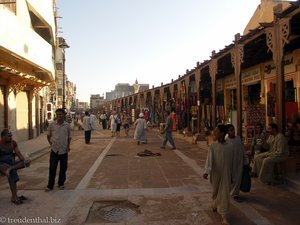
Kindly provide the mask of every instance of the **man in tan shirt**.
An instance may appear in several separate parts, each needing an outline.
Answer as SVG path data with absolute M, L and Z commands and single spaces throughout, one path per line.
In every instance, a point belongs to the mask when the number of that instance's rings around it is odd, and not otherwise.
M 66 179 L 66 174 L 68 162 L 68 152 L 70 152 L 71 133 L 71 129 L 69 124 L 64 119 L 64 110 L 60 108 L 56 110 L 56 120 L 50 124 L 48 128 L 47 139 L 51 147 L 50 159 L 49 172 L 49 177 L 48 184 L 45 191 L 49 191 L 53 190 L 55 182 L 56 171 L 59 160 L 60 162 L 60 169 L 59 173 L 58 186 L 60 190 L 64 189 L 64 183 Z

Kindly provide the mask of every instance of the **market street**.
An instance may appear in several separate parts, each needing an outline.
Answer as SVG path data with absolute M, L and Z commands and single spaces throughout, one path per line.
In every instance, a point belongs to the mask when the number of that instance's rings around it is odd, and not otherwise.
M 48 177 L 49 154 L 45 154 L 32 162 L 31 167 L 19 171 L 20 181 L 18 182 L 19 194 L 30 198 L 24 204 L 17 206 L 10 202 L 10 194 L 7 181 L 4 177 L 0 177 L 0 213 L 0 223 L 7 224 L 31 224 L 37 221 L 41 224 L 144 224 L 160 224 L 164 225 L 185 224 L 190 225 L 194 224 L 209 225 L 221 224 L 220 215 L 211 211 L 211 189 L 209 181 L 202 179 L 207 150 L 206 142 L 200 142 L 196 145 L 191 145 L 191 138 L 178 134 L 173 134 L 178 150 L 171 150 L 167 146 L 166 150 L 159 149 L 162 137 L 157 128 L 149 129 L 148 134 L 148 144 L 137 145 L 133 138 L 133 132 L 131 128 L 129 137 L 125 137 L 123 129 L 119 137 L 110 138 L 110 131 L 98 129 L 92 132 L 91 144 L 87 145 L 84 141 L 83 131 L 74 131 L 71 146 L 65 190 L 59 190 L 56 186 L 53 192 L 44 192 Z M 250 224 L 289 225 L 298 224 L 298 207 L 300 203 L 300 196 L 288 190 L 285 185 L 269 186 L 264 185 L 255 180 L 252 184 L 252 189 L 250 193 L 242 193 L 243 203 L 232 202 L 230 208 L 230 224 Z M 142 157 L 137 156 L 137 153 L 146 149 L 162 155 Z

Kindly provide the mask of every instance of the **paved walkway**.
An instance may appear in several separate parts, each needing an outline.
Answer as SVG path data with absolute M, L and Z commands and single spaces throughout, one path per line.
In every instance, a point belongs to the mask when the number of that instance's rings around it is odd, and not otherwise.
M 137 145 L 132 138 L 132 129 L 129 138 L 124 137 L 123 131 L 119 138 L 110 138 L 109 131 L 94 131 L 92 135 L 92 145 L 84 145 L 83 132 L 76 131 L 72 143 L 72 150 L 69 161 L 70 165 L 65 191 L 56 190 L 52 193 L 42 192 L 47 179 L 48 165 L 48 154 L 35 160 L 32 166 L 23 171 L 20 171 L 22 179 L 19 184 L 20 192 L 30 198 L 29 202 L 17 208 L 9 202 L 9 190 L 5 179 L 0 180 L 0 210 L 7 220 L 8 216 L 15 218 L 25 215 L 30 218 L 38 215 L 42 218 L 49 216 L 53 218 L 64 218 L 64 224 L 94 224 L 87 217 L 92 206 L 98 202 L 127 199 L 140 207 L 141 213 L 131 220 L 131 223 L 114 223 L 118 224 L 145 224 L 149 225 L 184 224 L 206 224 L 213 225 L 220 224 L 219 217 L 209 211 L 211 190 L 209 182 L 201 178 L 207 152 L 206 142 L 200 142 L 196 145 L 191 144 L 193 138 L 174 133 L 175 140 L 178 150 L 172 151 L 168 149 L 162 151 L 159 147 L 162 138 L 157 129 L 149 130 L 149 145 Z M 297 225 L 300 200 L 299 195 L 289 191 L 285 185 L 271 186 L 264 185 L 253 179 L 252 189 L 250 193 L 242 193 L 243 203 L 232 202 L 230 211 L 232 224 L 256 225 Z M 19 143 L 20 149 L 23 153 L 27 153 L 31 157 L 50 151 L 45 133 L 43 134 L 35 139 Z M 145 149 L 161 153 L 162 157 L 137 157 L 136 153 Z

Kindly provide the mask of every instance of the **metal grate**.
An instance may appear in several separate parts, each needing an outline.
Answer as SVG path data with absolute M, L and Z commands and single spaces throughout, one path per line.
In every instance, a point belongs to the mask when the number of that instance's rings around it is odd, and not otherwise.
M 90 224 L 102 222 L 107 223 L 116 223 L 129 220 L 134 217 L 138 215 L 140 213 L 139 206 L 127 200 L 117 200 L 113 201 L 95 201 L 90 209 L 86 222 L 87 223 L 92 223 Z
M 126 220 L 131 218 L 137 215 L 136 211 L 132 210 L 133 209 L 123 207 L 115 206 L 108 206 L 101 209 L 100 209 L 99 213 L 102 218 L 108 221 L 113 222 L 118 222 Z

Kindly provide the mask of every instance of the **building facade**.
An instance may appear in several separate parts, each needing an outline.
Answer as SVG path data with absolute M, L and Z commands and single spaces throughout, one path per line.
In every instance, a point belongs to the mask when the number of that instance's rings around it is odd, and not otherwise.
M 91 95 L 90 100 L 90 108 L 92 109 L 96 109 L 100 107 L 102 104 L 103 106 L 104 101 L 105 101 L 103 96 L 99 96 L 101 95 L 99 94 L 95 95 Z
M 131 95 L 135 93 L 142 92 L 149 89 L 149 84 L 139 84 L 137 80 L 137 78 L 135 82 L 132 86 L 128 83 L 119 83 L 115 85 L 115 89 L 114 90 L 110 92 L 106 92 L 106 100 L 108 101 L 119 98 Z
M 0 99 L 0 130 L 6 127 L 11 130 L 18 141 L 30 139 L 40 134 L 44 129 L 46 114 L 45 104 L 51 100 L 51 94 L 55 88 L 55 70 L 54 66 L 56 34 L 55 9 L 55 1 L 51 0 L 46 0 L 42 1 L 36 0 L 22 0 L 14 1 L 0 0 Z

